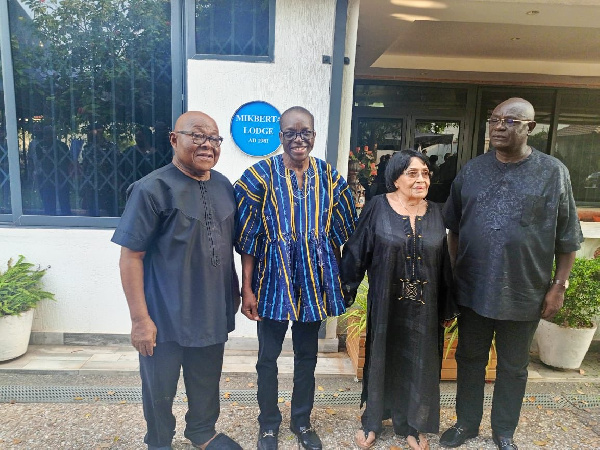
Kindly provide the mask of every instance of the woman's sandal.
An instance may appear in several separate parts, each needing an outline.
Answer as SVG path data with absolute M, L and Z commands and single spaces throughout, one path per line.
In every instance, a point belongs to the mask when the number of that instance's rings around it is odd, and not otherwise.
M 355 436 L 355 442 L 357 446 L 363 449 L 367 449 L 371 448 L 374 444 L 377 437 L 374 431 L 368 431 L 363 428 L 363 429 L 358 430 Z M 372 435 L 372 439 L 370 442 L 369 439 Z
M 419 433 L 415 430 L 410 432 L 406 437 L 406 440 L 411 449 L 416 450 L 429 450 L 429 444 L 424 433 Z M 415 442 L 410 442 L 413 441 Z

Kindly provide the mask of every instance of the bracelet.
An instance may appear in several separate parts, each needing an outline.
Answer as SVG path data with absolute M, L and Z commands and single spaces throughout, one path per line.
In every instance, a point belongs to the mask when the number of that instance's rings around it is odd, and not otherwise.
M 552 282 L 552 284 L 559 285 L 565 288 L 566 289 L 568 289 L 569 285 L 569 281 L 568 279 L 566 280 L 554 279 Z

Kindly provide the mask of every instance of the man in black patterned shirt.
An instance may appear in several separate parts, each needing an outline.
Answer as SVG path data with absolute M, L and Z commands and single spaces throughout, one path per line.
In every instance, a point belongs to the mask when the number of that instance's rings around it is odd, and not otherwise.
M 139 352 L 143 407 L 147 425 L 145 440 L 149 450 L 169 450 L 176 429 L 172 408 L 181 368 L 185 383 L 188 409 L 184 434 L 192 443 L 193 448 L 239 450 L 240 446 L 228 437 L 215 431 L 215 425 L 219 416 L 219 382 L 222 368 L 224 345 L 230 331 L 234 330 L 234 316 L 239 304 L 239 286 L 233 263 L 233 246 L 236 205 L 231 184 L 227 178 L 213 169 L 219 158 L 222 139 L 215 121 L 204 113 L 195 111 L 182 114 L 169 138 L 174 152 L 172 163 L 150 173 L 130 186 L 126 207 L 112 241 L 122 246 L 120 262 L 121 278 L 132 321 L 131 342 Z
M 530 345 L 540 318 L 551 319 L 562 306 L 572 264 L 583 237 L 578 219 L 567 169 L 559 160 L 527 145 L 528 136 L 535 127 L 533 106 L 525 99 L 511 98 L 496 107 L 489 121 L 491 151 L 468 162 L 453 182 L 449 198 L 444 208 L 444 220 L 449 231 L 449 251 L 453 261 L 460 314 L 458 321 L 460 337 L 456 354 L 457 366 L 457 423 L 441 436 L 440 443 L 446 447 L 456 447 L 478 435 L 483 409 L 485 369 L 494 332 L 498 362 L 491 417 L 492 437 L 499 449 L 517 449 L 512 438 L 518 422 L 527 381 Z M 552 262 L 556 260 L 556 273 L 552 280 Z

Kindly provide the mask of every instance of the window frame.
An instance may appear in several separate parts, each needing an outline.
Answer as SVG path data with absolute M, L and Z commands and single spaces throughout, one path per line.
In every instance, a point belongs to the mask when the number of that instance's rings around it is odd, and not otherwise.
M 11 210 L 11 214 L 0 214 L 0 227 L 11 226 L 55 227 L 76 228 L 83 227 L 105 229 L 113 229 L 117 227 L 121 217 L 67 216 L 29 215 L 23 214 L 23 202 L 21 186 L 18 139 L 18 127 L 16 114 L 6 114 L 5 121 L 7 140 L 9 167 Z M 177 119 L 185 109 L 184 46 L 177 37 L 182 35 L 183 23 L 182 4 L 180 0 L 171 0 L 171 68 L 172 72 L 171 128 Z M 16 111 L 16 102 L 8 4 L 8 0 L 0 0 L 0 52 L 2 56 L 1 67 L 4 93 L 4 111 Z
M 188 59 L 199 60 L 216 60 L 227 61 L 250 62 L 259 62 L 270 63 L 274 62 L 275 34 L 276 0 L 269 0 L 269 32 L 268 55 L 263 56 L 243 55 L 224 55 L 196 53 L 195 23 L 195 0 L 185 0 L 185 19 L 186 31 L 185 35 L 186 47 L 186 55 Z

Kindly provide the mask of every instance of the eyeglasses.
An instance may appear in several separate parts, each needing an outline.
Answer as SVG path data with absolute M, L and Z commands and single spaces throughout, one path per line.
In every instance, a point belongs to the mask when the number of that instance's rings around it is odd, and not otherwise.
M 408 170 L 403 173 L 403 174 L 412 179 L 417 179 L 420 175 L 425 179 L 429 179 L 431 174 L 432 173 L 428 170 L 420 170 L 422 171 L 416 170 Z
M 491 127 L 494 127 L 499 124 L 505 125 L 507 127 L 513 127 L 518 124 L 523 123 L 529 124 L 530 123 L 534 121 L 530 120 L 524 120 L 509 118 L 504 118 L 492 117 L 488 119 L 487 120 L 487 121 Z
M 224 137 L 216 136 L 209 136 L 202 133 L 196 133 L 189 131 L 177 131 L 176 134 L 181 134 L 189 136 L 192 138 L 192 142 L 197 145 L 202 145 L 208 140 L 213 147 L 220 147 Z
M 303 130 L 299 132 L 291 131 L 286 131 L 282 132 L 282 135 L 285 140 L 290 141 L 295 140 L 298 135 L 301 139 L 307 141 L 311 139 L 315 136 L 315 134 L 314 130 Z

